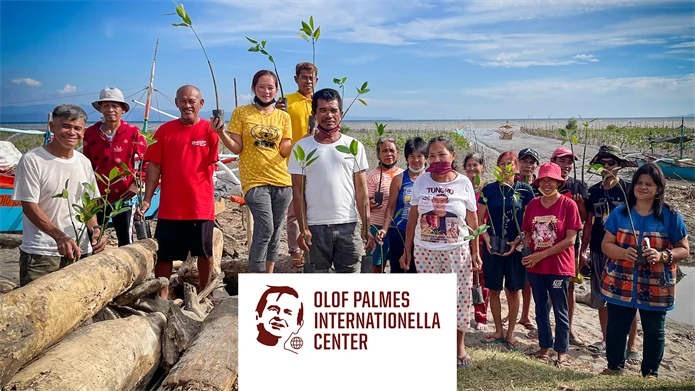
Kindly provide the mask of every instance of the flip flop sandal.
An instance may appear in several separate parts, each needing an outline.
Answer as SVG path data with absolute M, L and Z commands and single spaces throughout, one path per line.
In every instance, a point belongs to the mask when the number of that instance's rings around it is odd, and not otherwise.
M 304 264 L 303 258 L 303 254 L 301 253 L 293 253 L 291 257 L 292 262 L 295 267 L 302 267 Z
M 457 368 L 464 368 L 469 367 L 473 364 L 473 360 L 468 353 L 466 355 L 462 356 L 458 356 L 457 361 Z M 466 359 L 470 359 L 469 363 L 465 363 Z
M 516 340 L 511 341 L 509 340 L 505 340 L 505 342 L 506 346 L 509 351 L 519 351 L 520 343 Z
M 626 358 L 626 362 L 633 365 L 637 365 L 641 363 L 641 357 L 639 353 L 634 351 L 630 351 L 632 352 L 628 352 Z
M 562 360 L 555 360 L 555 366 L 560 367 L 566 368 L 570 368 L 571 367 L 571 363 L 569 360 L 569 358 L 566 358 Z
M 535 325 L 530 321 L 522 323 L 518 323 L 523 326 L 528 330 L 535 330 L 537 329 Z
M 545 354 L 539 354 L 536 352 L 530 352 L 532 353 L 527 353 L 527 357 L 528 356 L 533 359 L 535 359 L 539 361 L 544 363 L 548 363 L 550 359 L 549 355 L 547 353 Z
M 490 335 L 488 336 L 486 336 L 482 341 L 482 343 L 487 344 L 493 344 L 504 343 L 507 341 L 503 338 L 495 338 L 494 336 Z
M 586 345 L 586 344 L 584 341 L 577 337 L 575 337 L 569 339 L 569 344 L 572 345 L 582 347 Z
M 537 339 L 538 337 L 538 330 L 536 329 L 529 331 L 526 335 L 527 338 L 532 339 Z
M 602 355 L 600 354 L 605 354 L 606 350 L 606 345 L 602 342 L 597 342 L 586 347 L 593 354 L 597 354 Z

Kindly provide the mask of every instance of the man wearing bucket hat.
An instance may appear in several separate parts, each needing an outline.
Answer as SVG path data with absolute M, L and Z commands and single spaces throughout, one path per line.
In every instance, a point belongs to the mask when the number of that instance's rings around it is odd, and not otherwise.
M 625 198 L 621 188 L 628 189 L 631 185 L 622 179 L 615 180 L 620 169 L 626 167 L 629 163 L 618 146 L 603 145 L 590 162 L 590 165 L 601 164 L 605 169 L 601 174 L 603 180 L 589 188 L 586 202 L 587 218 L 584 224 L 580 254 L 580 261 L 583 266 L 589 266 L 591 271 L 591 307 L 598 310 L 603 339 L 589 346 L 589 350 L 596 354 L 605 354 L 606 331 L 608 318 L 606 303 L 600 296 L 602 272 L 606 264 L 607 258 L 600 247 L 604 236 L 604 223 L 611 211 L 625 203 Z M 627 361 L 633 363 L 640 361 L 640 356 L 636 348 L 637 315 L 630 328 L 627 351 Z M 587 247 L 590 251 L 590 262 L 587 262 Z
M 562 146 L 556 149 L 551 156 L 551 162 L 556 163 L 561 169 L 561 173 L 565 183 L 558 190 L 559 194 L 569 197 L 574 200 L 578 208 L 582 222 L 586 220 L 586 213 L 585 200 L 588 196 L 588 190 L 586 184 L 574 177 L 570 177 L 570 174 L 575 167 L 575 161 L 578 160 L 578 156 L 572 152 L 570 148 Z M 570 281 L 569 292 L 569 308 L 570 330 L 570 344 L 577 346 L 585 346 L 584 341 L 576 337 L 572 329 L 572 322 L 574 311 L 575 302 L 574 281 L 578 272 L 578 266 L 575 274 Z M 581 241 L 581 237 L 579 234 L 575 243 L 575 254 L 579 252 Z
M 108 178 L 109 174 L 113 168 L 123 171 L 122 164 L 126 164 L 130 171 L 135 172 L 135 156 L 143 157 L 147 143 L 137 127 L 122 120 L 122 115 L 129 111 L 130 107 L 124 99 L 123 94 L 119 89 L 110 87 L 102 90 L 99 95 L 99 99 L 93 102 L 92 106 L 102 114 L 103 120 L 95 123 L 85 130 L 82 152 L 90 161 L 95 172 Z M 117 215 L 112 218 L 112 223 L 118 239 L 118 245 L 122 246 L 132 243 L 133 219 L 132 206 L 132 198 L 137 192 L 137 185 L 134 176 L 128 176 L 123 180 L 111 185 L 107 200 L 109 204 L 106 211 L 106 215 L 110 214 L 115 202 L 123 199 L 123 206 L 132 210 Z M 103 212 L 96 215 L 100 226 L 106 217 Z M 100 192 L 104 193 L 106 185 L 97 180 Z
M 562 175 L 560 165 L 550 162 L 541 165 L 538 176 L 534 182 L 543 196 L 535 198 L 527 205 L 523 220 L 522 229 L 525 234 L 524 239 L 533 253 L 522 258 L 522 264 L 527 267 L 528 278 L 531 284 L 536 310 L 536 317 L 540 350 L 535 353 L 536 358 L 545 361 L 549 360 L 548 350 L 551 346 L 558 353 L 557 366 L 568 366 L 567 355 L 569 344 L 570 327 L 568 301 L 569 278 L 575 275 L 575 263 L 574 244 L 578 233 L 582 226 L 577 205 L 570 198 L 562 196 L 558 193 L 558 188 L 566 182 Z M 556 327 L 554 344 L 549 319 L 550 299 L 554 311 Z

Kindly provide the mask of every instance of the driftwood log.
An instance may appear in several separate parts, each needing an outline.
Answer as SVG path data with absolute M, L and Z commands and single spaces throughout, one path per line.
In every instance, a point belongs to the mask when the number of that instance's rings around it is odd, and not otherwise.
M 181 283 L 188 283 L 200 289 L 199 276 L 197 264 L 197 258 L 189 256 L 185 262 L 180 266 L 177 272 L 179 281 Z M 221 262 L 224 245 L 224 240 L 222 231 L 217 228 L 214 228 L 213 233 L 213 266 L 212 279 L 214 279 L 221 273 Z
M 234 296 L 223 301 L 215 307 L 205 320 L 200 332 L 190 347 L 184 354 L 165 379 L 158 391 L 187 391 L 191 390 L 222 391 L 230 391 L 238 376 L 238 298 Z
M 0 295 L 0 386 L 4 385 L 20 368 L 49 347 L 62 339 L 76 327 L 93 316 L 103 308 L 113 299 L 143 281 L 153 272 L 157 242 L 151 238 L 126 246 L 107 250 L 79 261 L 60 270 L 42 277 L 25 286 L 4 294 Z
M 156 313 L 144 317 L 138 316 L 98 323 L 79 329 L 49 350 L 41 357 L 16 374 L 5 387 L 3 391 L 18 391 L 31 390 L 35 391 L 50 390 L 72 391 L 83 390 L 97 391 L 132 390 L 147 383 L 158 367 L 161 353 L 161 335 L 166 321 L 164 315 Z
M 132 303 L 138 299 L 146 297 L 154 293 L 157 293 L 169 285 L 169 279 L 165 277 L 158 277 L 160 278 L 148 280 L 136 286 L 124 294 L 114 299 L 114 303 L 117 305 L 122 306 Z
M 14 248 L 19 247 L 22 241 L 22 234 L 10 234 L 0 233 L 0 247 L 10 248 Z
M 189 316 L 180 308 L 176 305 L 170 305 L 167 315 L 167 322 L 163 337 L 162 350 L 162 357 L 165 369 L 170 370 L 178 361 L 182 352 L 189 348 L 191 344 L 197 335 L 203 322 L 196 317 Z

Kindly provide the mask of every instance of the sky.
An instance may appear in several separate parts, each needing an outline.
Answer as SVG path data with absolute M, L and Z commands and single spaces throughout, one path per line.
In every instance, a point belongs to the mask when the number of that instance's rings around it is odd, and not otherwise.
M 631 117 L 679 116 L 695 113 L 695 3 L 691 0 L 470 0 L 220 0 L 208 1 L 196 0 L 183 3 L 206 49 L 216 75 L 220 106 L 230 114 L 234 107 L 234 81 L 236 77 L 240 105 L 252 101 L 251 80 L 255 71 L 273 68 L 264 55 L 247 51 L 250 45 L 244 36 L 267 41 L 266 49 L 274 57 L 285 93 L 297 91 L 293 80 L 295 63 L 312 60 L 312 45 L 297 36 L 301 23 L 311 16 L 322 31 L 315 48 L 319 77 L 318 88 L 336 87 L 332 79 L 346 77 L 345 105 L 355 97 L 357 88 L 367 81 L 371 92 L 361 96 L 369 105 L 354 104 L 350 116 L 408 119 L 502 119 L 506 118 Z M 194 84 L 202 90 L 207 110 L 216 106 L 211 75 L 200 45 L 189 28 L 171 26 L 180 21 L 174 13 L 173 1 L 4 1 L 0 1 L 0 106 L 68 103 L 89 104 L 105 86 L 117 87 L 137 99 L 148 82 L 155 43 L 159 39 L 154 86 L 164 95 L 155 94 L 154 106 L 171 110 L 174 106 L 168 100 L 182 84 Z

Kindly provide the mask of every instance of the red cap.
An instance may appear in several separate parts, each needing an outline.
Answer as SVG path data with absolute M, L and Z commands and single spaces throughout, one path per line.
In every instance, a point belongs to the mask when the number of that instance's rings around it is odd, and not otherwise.
M 552 162 L 548 162 L 540 166 L 537 178 L 533 182 L 534 185 L 538 186 L 541 179 L 545 178 L 549 178 L 554 179 L 561 182 L 561 183 L 565 183 L 565 179 L 563 179 L 560 166 Z
M 578 160 L 578 157 L 575 153 L 574 155 L 571 149 L 567 147 L 558 147 L 553 153 L 551 157 L 551 161 L 558 157 L 569 156 L 574 156 L 574 160 Z

